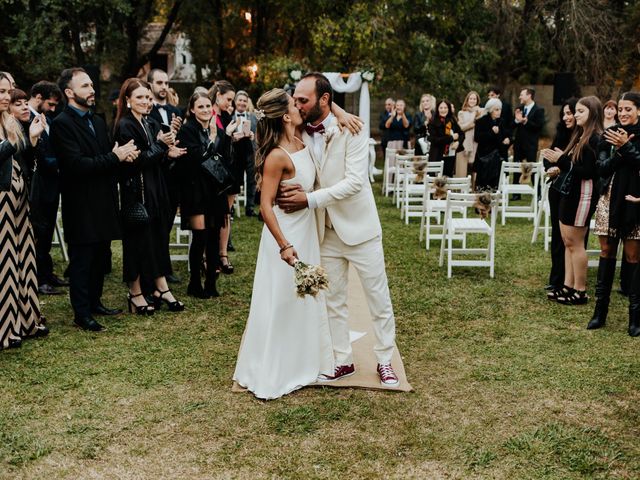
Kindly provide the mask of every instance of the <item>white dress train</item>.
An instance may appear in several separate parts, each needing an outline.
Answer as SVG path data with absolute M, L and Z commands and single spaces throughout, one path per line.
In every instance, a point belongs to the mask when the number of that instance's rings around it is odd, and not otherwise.
M 325 301 L 323 291 L 315 298 L 308 296 L 300 299 L 296 294 L 294 280 L 294 269 L 281 260 L 277 243 L 265 224 L 263 228 L 257 259 L 250 310 L 240 350 L 233 379 L 260 399 L 274 399 L 314 382 L 319 374 L 333 374 L 334 366 L 333 354 Z M 300 259 L 308 264 L 320 264 L 320 257 L 314 210 L 304 209 L 287 215 L 275 205 L 274 212 L 285 238 L 294 245 Z M 292 154 L 287 153 L 295 166 L 295 177 L 284 182 L 300 184 L 307 193 L 313 190 L 315 179 L 315 167 L 307 147 Z

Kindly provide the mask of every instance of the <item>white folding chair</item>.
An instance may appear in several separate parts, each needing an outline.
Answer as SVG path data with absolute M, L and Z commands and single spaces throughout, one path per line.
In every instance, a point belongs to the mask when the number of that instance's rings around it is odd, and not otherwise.
M 430 250 L 430 242 L 433 240 L 443 240 L 443 224 L 442 217 L 446 210 L 446 199 L 437 199 L 433 198 L 435 190 L 434 184 L 436 180 L 433 176 L 426 179 L 423 195 L 423 208 L 421 216 L 421 222 L 419 240 L 422 241 L 424 232 L 426 235 L 426 250 Z M 471 188 L 471 176 L 457 178 L 447 178 L 447 182 L 444 188 L 447 192 L 466 193 L 470 192 Z M 452 211 L 466 216 L 466 208 L 455 209 Z M 464 242 L 464 237 L 459 238 Z
M 404 187 L 406 183 L 406 176 L 412 174 L 414 169 L 413 166 L 413 159 L 414 157 L 413 153 L 405 154 L 407 153 L 396 153 L 396 163 L 395 167 L 396 169 L 394 177 L 393 200 L 396 205 L 396 208 L 400 208 L 404 192 Z
M 174 219 L 173 224 L 175 228 L 175 241 L 170 240 L 169 247 L 171 248 L 186 249 L 186 254 L 171 254 L 170 257 L 171 261 L 184 261 L 188 262 L 189 259 L 188 252 L 191 242 L 191 230 L 183 230 L 181 227 L 181 218 L 179 212 Z
M 241 215 L 241 206 L 246 208 L 247 198 L 247 184 L 246 171 L 243 174 L 243 184 L 241 185 L 241 189 L 239 193 L 235 197 L 234 204 L 234 208 L 235 214 L 239 219 Z
M 443 240 L 441 244 L 439 265 L 443 267 L 445 248 L 447 252 L 447 275 L 450 279 L 452 275 L 452 267 L 456 266 L 479 267 L 489 267 L 490 277 L 494 279 L 495 257 L 495 239 L 497 207 L 500 197 L 498 193 L 490 194 L 491 200 L 490 223 L 481 218 L 470 218 L 466 216 L 459 218 L 453 216 L 454 210 L 462 208 L 466 210 L 474 206 L 478 194 L 448 192 L 443 233 Z M 462 235 L 465 237 L 470 234 L 488 235 L 488 244 L 486 248 L 468 248 L 464 245 L 455 249 L 453 243 L 456 236 Z M 467 255 L 484 255 L 485 259 L 470 259 L 463 257 Z M 453 258 L 458 255 L 464 258 Z
M 383 170 L 383 192 L 384 196 L 388 196 L 393 191 L 396 172 L 396 154 L 401 150 L 397 149 L 387 148 L 385 152 L 385 158 Z M 409 154 L 413 155 L 414 151 L 410 149 L 406 149 L 401 151 L 405 154 Z
M 538 206 L 531 243 L 535 244 L 541 230 L 543 234 L 544 246 L 544 250 L 548 251 L 551 239 L 550 211 L 549 196 L 550 182 L 542 181 L 540 198 L 538 202 Z
M 66 244 L 64 240 L 63 229 L 61 223 L 61 213 L 60 208 L 57 213 L 55 226 L 54 231 L 54 238 L 52 242 L 52 246 L 57 246 L 60 248 L 63 259 L 65 262 L 69 262 L 69 258 Z
M 424 193 L 424 183 L 428 174 L 428 169 L 429 165 L 427 156 L 412 156 L 411 160 L 406 162 L 403 174 L 402 185 L 401 218 L 405 220 L 405 224 L 409 224 L 409 218 L 413 217 L 417 218 L 421 216 Z M 444 162 L 435 162 L 439 164 Z
M 502 221 L 502 225 L 506 225 L 506 217 L 517 218 L 528 218 L 533 221 L 536 219 L 538 206 L 538 187 L 541 174 L 543 170 L 542 163 L 540 162 L 531 163 L 532 171 L 531 176 L 533 185 L 527 184 L 512 183 L 512 174 L 520 173 L 522 163 L 518 162 L 502 162 L 498 189 L 502 197 L 500 210 Z M 531 196 L 531 201 L 529 205 L 519 206 L 509 205 L 509 196 L 516 194 L 527 196 Z

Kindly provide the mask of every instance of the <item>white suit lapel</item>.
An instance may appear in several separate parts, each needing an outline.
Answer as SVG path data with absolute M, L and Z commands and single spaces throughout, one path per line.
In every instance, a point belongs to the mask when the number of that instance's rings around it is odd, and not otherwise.
M 327 163 L 330 151 L 332 144 L 335 140 L 339 133 L 337 120 L 334 116 L 330 121 L 327 128 L 323 134 L 322 159 L 320 163 L 320 171 L 322 171 Z

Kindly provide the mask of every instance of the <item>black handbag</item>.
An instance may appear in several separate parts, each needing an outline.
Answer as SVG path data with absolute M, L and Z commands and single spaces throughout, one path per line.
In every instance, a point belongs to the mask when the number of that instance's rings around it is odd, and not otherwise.
M 202 168 L 210 178 L 214 181 L 217 187 L 218 194 L 222 194 L 228 190 L 231 189 L 235 181 L 234 177 L 224 164 L 221 157 L 216 154 L 212 154 L 200 164 Z
M 142 173 L 140 173 L 140 189 L 141 201 L 135 201 L 123 206 L 121 214 L 123 222 L 125 227 L 131 229 L 138 228 L 146 225 L 150 222 L 150 218 L 145 206 L 144 205 L 144 182 Z
M 572 186 L 573 180 L 573 171 L 572 167 L 569 171 L 562 171 L 556 178 L 551 185 L 551 189 L 552 188 L 561 194 L 565 196 L 569 195 Z

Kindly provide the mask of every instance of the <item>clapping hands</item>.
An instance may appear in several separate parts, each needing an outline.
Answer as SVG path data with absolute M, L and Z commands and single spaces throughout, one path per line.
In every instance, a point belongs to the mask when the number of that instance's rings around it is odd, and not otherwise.
M 557 163 L 561 156 L 562 156 L 563 152 L 562 150 L 556 147 L 553 150 L 548 148 L 542 150 L 541 153 L 545 159 L 552 163 Z
M 129 142 L 121 146 L 116 142 L 112 150 L 112 152 L 116 154 L 120 162 L 132 162 L 139 156 L 140 152 L 132 140 L 129 141 Z

